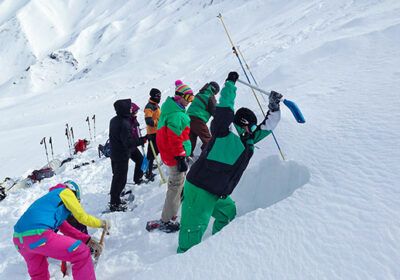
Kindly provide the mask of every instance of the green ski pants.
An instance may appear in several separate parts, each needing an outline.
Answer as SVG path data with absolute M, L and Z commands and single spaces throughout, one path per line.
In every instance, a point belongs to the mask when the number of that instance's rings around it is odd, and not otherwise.
M 184 198 L 182 204 L 182 208 L 179 237 L 179 246 L 177 252 L 182 253 L 186 251 L 195 245 L 200 243 L 203 235 L 208 225 L 211 216 L 215 218 L 213 226 L 212 234 L 215 234 L 236 217 L 236 207 L 234 201 L 229 196 L 225 199 L 221 199 L 216 195 L 210 193 L 192 184 L 186 180 L 184 187 Z

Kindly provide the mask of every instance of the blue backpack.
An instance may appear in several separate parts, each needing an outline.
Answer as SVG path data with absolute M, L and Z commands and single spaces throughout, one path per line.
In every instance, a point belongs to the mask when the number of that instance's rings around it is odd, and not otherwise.
M 99 144 L 98 148 L 99 158 L 101 158 L 101 154 L 102 154 L 106 157 L 110 157 L 111 156 L 111 152 L 110 147 L 109 138 L 104 145 Z

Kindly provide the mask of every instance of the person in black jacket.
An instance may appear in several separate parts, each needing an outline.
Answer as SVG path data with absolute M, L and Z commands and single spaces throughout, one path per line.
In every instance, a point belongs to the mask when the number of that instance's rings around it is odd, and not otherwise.
M 235 218 L 236 212 L 235 202 L 229 196 L 237 185 L 249 162 L 254 152 L 254 145 L 269 135 L 279 122 L 280 118 L 279 102 L 283 95 L 273 91 L 270 95 L 267 117 L 257 126 L 257 116 L 249 108 L 241 108 L 234 113 L 234 105 L 236 94 L 236 88 L 235 83 L 239 76 L 236 72 L 231 72 L 228 76 L 221 94 L 211 126 L 212 137 L 198 159 L 192 166 L 187 175 L 184 187 L 184 198 L 182 202 L 182 206 L 178 253 L 183 253 L 200 242 L 212 215 L 215 219 L 212 233 L 215 234 Z
M 113 104 L 117 115 L 111 119 L 110 124 L 109 134 L 111 154 L 111 163 L 113 175 L 110 192 L 110 211 L 125 211 L 127 208 L 121 200 L 120 195 L 126 185 L 129 161 L 131 154 L 131 149 L 136 145 L 141 145 L 140 141 L 144 143 L 145 137 L 141 137 L 139 142 L 133 138 L 129 119 L 132 113 L 131 104 L 131 99 L 120 99 Z

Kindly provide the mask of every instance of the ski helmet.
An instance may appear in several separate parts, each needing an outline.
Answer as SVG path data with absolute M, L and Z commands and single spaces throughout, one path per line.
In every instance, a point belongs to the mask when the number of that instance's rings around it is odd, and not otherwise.
M 151 97 L 161 96 L 161 94 L 160 90 L 156 88 L 152 88 L 150 91 L 150 93 L 149 93 Z
M 234 116 L 234 123 L 239 126 L 241 127 L 246 126 L 248 126 L 252 133 L 256 129 L 257 125 L 257 118 L 253 111 L 250 110 L 250 109 L 242 107 L 238 110 L 237 111 Z
M 71 180 L 67 180 L 69 181 L 66 181 L 62 184 L 64 185 L 69 189 L 74 192 L 79 202 L 80 201 L 81 201 L 80 193 L 80 189 L 78 185 L 79 184 L 77 184 L 73 181 Z
M 214 94 L 214 95 L 218 94 L 218 93 L 220 90 L 220 88 L 217 82 L 213 81 L 212 80 L 209 84 L 211 87 L 211 89 Z

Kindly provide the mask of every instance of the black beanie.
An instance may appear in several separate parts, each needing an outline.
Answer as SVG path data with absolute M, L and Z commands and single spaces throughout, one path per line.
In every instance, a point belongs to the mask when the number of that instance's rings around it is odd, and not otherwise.
M 153 97 L 158 96 L 156 95 L 161 95 L 161 94 L 160 90 L 156 89 L 157 88 L 152 88 L 150 91 L 150 96 Z
M 220 90 L 220 88 L 217 82 L 213 81 L 212 81 L 209 83 L 214 94 L 214 95 L 218 94 L 218 93 Z
M 257 118 L 253 111 L 249 110 L 251 109 L 245 108 L 244 107 L 237 110 L 237 111 L 234 116 L 234 123 L 241 127 L 247 125 L 251 127 L 253 125 L 257 125 Z

